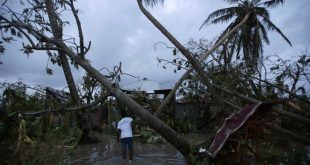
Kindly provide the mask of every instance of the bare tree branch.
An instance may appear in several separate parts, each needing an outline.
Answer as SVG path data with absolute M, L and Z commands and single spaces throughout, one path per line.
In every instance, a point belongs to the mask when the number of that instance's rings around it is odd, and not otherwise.
M 23 47 L 27 49 L 40 50 L 52 50 L 61 51 L 65 52 L 65 50 L 61 48 L 55 47 L 39 47 L 35 46 L 31 47 L 29 46 L 25 46 Z
M 78 30 L 80 42 L 79 48 L 80 46 L 80 52 L 78 53 L 81 57 L 85 58 L 84 57 L 86 53 L 89 49 L 88 48 L 86 52 L 83 50 L 85 49 L 84 44 L 84 40 L 82 28 L 80 20 L 78 16 L 77 11 L 75 8 L 73 0 L 70 0 L 70 2 L 67 2 L 70 7 L 75 19 Z M 90 44 L 89 45 L 90 47 Z

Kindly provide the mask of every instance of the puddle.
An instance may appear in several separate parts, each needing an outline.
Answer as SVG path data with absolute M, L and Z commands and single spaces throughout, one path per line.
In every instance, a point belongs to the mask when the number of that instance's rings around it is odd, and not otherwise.
M 97 144 L 92 144 L 82 145 L 78 146 L 76 150 L 73 153 L 68 164 L 75 165 L 83 165 L 88 164 L 93 165 L 102 164 L 106 165 L 125 164 L 129 161 L 122 161 L 121 148 L 121 144 L 116 142 L 115 136 L 105 135 L 102 142 Z M 133 162 L 130 164 L 137 165 L 186 165 L 184 158 L 173 146 L 168 143 L 161 143 L 149 144 L 143 143 L 138 139 L 134 139 L 134 153 Z

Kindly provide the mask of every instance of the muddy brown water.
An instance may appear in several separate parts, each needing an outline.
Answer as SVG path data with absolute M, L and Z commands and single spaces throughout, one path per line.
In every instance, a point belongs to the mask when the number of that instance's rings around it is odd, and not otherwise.
M 101 143 L 95 144 L 79 145 L 75 150 L 70 157 L 68 164 L 75 165 L 83 165 L 87 164 L 92 165 L 109 165 L 128 164 L 128 160 L 122 160 L 121 149 L 121 144 L 116 142 L 115 137 L 110 135 L 104 135 Z M 184 158 L 173 146 L 168 143 L 152 143 L 150 144 L 146 143 L 142 143 L 140 139 L 134 138 L 134 156 L 133 160 L 130 164 L 137 165 L 186 165 Z

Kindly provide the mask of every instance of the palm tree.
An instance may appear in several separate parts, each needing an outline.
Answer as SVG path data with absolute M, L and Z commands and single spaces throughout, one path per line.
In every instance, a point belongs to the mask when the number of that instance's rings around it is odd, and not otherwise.
M 229 21 L 234 18 L 234 19 L 223 32 L 220 36 L 219 40 L 229 31 L 239 24 L 246 14 L 250 12 L 250 16 L 246 23 L 240 27 L 232 36 L 227 42 L 231 42 L 230 52 L 232 56 L 235 52 L 238 60 L 239 60 L 241 48 L 243 52 L 243 59 L 247 67 L 254 69 L 257 67 L 257 62 L 260 57 L 263 53 L 263 42 L 269 45 L 269 39 L 267 34 L 267 30 L 274 31 L 280 34 L 285 41 L 291 46 L 291 43 L 286 36 L 282 33 L 280 29 L 272 23 L 270 19 L 269 12 L 266 8 L 272 8 L 284 3 L 284 0 L 264 0 L 266 1 L 258 0 L 224 0 L 232 4 L 237 4 L 237 6 L 220 9 L 213 12 L 208 17 L 203 23 L 200 28 L 204 27 L 208 23 L 215 24 Z

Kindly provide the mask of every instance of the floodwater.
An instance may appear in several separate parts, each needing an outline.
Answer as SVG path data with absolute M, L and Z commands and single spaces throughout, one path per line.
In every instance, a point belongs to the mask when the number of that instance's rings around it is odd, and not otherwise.
M 68 164 L 75 165 L 83 165 L 87 164 L 92 165 L 111 165 L 128 164 L 128 160 L 122 160 L 121 144 L 116 142 L 115 136 L 108 135 L 104 135 L 103 139 L 101 143 L 95 144 L 80 145 L 73 153 Z M 140 139 L 134 139 L 134 155 L 133 160 L 130 164 L 135 165 L 186 165 L 184 158 L 173 146 L 168 143 L 151 143 L 153 144 L 142 143 Z

